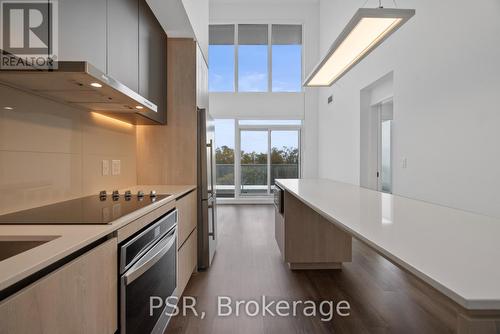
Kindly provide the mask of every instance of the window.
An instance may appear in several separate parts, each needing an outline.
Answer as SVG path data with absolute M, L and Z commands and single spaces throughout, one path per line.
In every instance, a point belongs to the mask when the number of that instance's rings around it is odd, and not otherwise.
M 301 120 L 250 120 L 216 119 L 215 124 L 216 172 L 216 183 L 217 197 L 223 197 L 240 198 L 254 196 L 266 197 L 271 195 L 272 189 L 277 178 L 300 178 L 300 140 Z
M 299 25 L 272 25 L 272 92 L 300 92 L 302 84 L 302 63 L 301 59 L 302 51 L 302 27 Z
M 216 163 L 216 189 L 217 197 L 234 197 L 235 183 L 234 153 L 235 143 L 235 119 L 215 119 L 215 141 Z
M 264 92 L 268 91 L 268 25 L 254 25 L 240 24 L 238 27 L 238 91 L 243 92 Z
M 209 29 L 209 69 L 209 91 L 226 92 L 234 92 L 235 90 L 234 80 L 235 76 L 234 37 L 234 25 L 211 25 Z
M 235 35 L 236 25 L 230 24 L 226 25 L 210 25 L 209 65 L 209 91 L 217 92 L 300 92 L 302 88 L 302 26 L 286 24 L 238 24 Z

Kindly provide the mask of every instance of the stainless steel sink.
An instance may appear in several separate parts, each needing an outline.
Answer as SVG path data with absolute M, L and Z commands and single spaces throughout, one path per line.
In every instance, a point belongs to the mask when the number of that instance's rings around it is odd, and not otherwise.
M 0 261 L 4 260 L 44 244 L 59 237 L 60 236 L 2 236 L 0 239 Z

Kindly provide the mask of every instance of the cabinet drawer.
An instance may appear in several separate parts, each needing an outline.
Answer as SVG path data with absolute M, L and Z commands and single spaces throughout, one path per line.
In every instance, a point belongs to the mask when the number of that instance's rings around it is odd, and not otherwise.
M 197 229 L 195 228 L 189 236 L 186 241 L 178 251 L 178 267 L 177 290 L 177 296 L 181 296 L 192 274 L 196 270 L 197 262 Z
M 193 230 L 197 225 L 197 191 L 195 190 L 181 198 L 176 201 L 176 207 L 178 210 L 178 248 L 182 247 L 184 243 Z
M 113 238 L 100 245 L 32 284 L 0 303 L 0 333 L 96 333 L 114 333 L 117 329 L 117 239 Z

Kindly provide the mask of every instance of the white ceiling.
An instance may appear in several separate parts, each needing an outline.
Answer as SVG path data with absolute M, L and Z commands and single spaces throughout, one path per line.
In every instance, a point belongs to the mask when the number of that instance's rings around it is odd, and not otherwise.
M 210 4 L 214 3 L 215 4 L 239 4 L 258 3 L 278 4 L 289 3 L 317 3 L 320 1 L 318 0 L 209 0 Z

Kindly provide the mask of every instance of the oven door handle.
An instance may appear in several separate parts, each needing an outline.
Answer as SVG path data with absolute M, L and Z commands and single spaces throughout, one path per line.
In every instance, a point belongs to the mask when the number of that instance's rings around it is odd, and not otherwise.
M 170 233 L 166 236 L 156 245 L 148 252 L 133 266 L 124 274 L 125 284 L 128 285 L 130 284 L 138 278 L 159 261 L 175 244 L 176 238 L 177 227 L 174 227 Z

